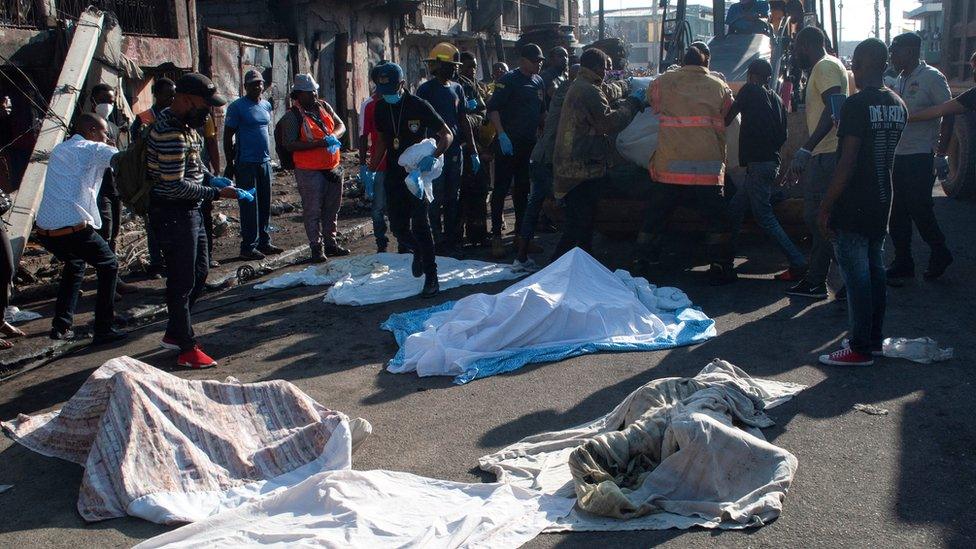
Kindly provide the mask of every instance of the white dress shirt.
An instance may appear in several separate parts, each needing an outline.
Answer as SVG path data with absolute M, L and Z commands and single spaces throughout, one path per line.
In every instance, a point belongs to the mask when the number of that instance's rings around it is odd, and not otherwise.
M 50 230 L 75 226 L 85 221 L 95 229 L 101 228 L 101 220 L 97 205 L 97 197 L 101 186 L 104 173 L 110 166 L 112 156 L 119 152 L 115 147 L 102 143 L 87 140 L 77 134 L 57 145 L 51 154 L 45 179 L 44 192 L 35 222 L 39 229 Z
M 910 114 L 949 101 L 952 97 L 946 78 L 940 71 L 920 61 L 919 65 L 908 75 L 900 75 L 893 89 L 905 102 Z M 923 122 L 913 122 L 906 125 L 896 150 L 896 155 L 931 154 L 937 149 L 939 141 L 941 118 Z

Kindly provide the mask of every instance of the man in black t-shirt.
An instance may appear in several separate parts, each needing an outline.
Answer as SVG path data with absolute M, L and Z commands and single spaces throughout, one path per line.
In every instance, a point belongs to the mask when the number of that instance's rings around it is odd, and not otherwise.
M 742 115 L 739 143 L 739 164 L 746 169 L 746 176 L 730 202 L 730 214 L 733 220 L 733 238 L 737 238 L 746 211 L 750 209 L 756 222 L 767 235 L 774 240 L 789 261 L 789 269 L 775 276 L 776 280 L 791 281 L 800 281 L 807 270 L 806 257 L 797 247 L 783 229 L 775 215 L 771 203 L 772 189 L 778 174 L 780 165 L 780 149 L 787 138 L 787 113 L 780 97 L 768 88 L 772 73 L 772 66 L 766 60 L 756 60 L 748 68 L 748 82 L 741 89 L 726 118 L 726 125 L 731 124 L 738 114 Z
M 908 119 L 908 111 L 903 101 L 893 92 L 884 86 L 883 73 L 887 66 L 888 52 L 883 42 L 873 38 L 864 41 L 856 48 L 852 63 L 855 79 L 861 91 L 846 101 L 841 112 L 839 127 L 838 165 L 822 203 L 818 218 L 818 226 L 822 233 L 833 242 L 836 260 L 846 284 L 851 334 L 841 349 L 818 359 L 822 364 L 856 366 L 873 365 L 873 356 L 880 356 L 882 349 L 882 327 L 886 304 L 886 270 L 883 250 L 891 205 L 892 189 L 891 177 L 896 148 Z
M 408 191 L 405 181 L 408 172 L 398 162 L 403 151 L 424 139 L 428 135 L 436 136 L 437 146 L 433 154 L 422 159 L 416 167 L 421 171 L 428 171 L 452 143 L 453 134 L 429 103 L 405 91 L 402 69 L 396 63 L 387 63 L 374 68 L 372 77 L 382 101 L 375 107 L 374 118 L 379 137 L 375 153 L 371 158 L 369 170 L 376 171 L 382 158 L 387 157 L 384 180 L 390 228 L 398 241 L 413 250 L 412 274 L 416 277 L 425 276 L 422 297 L 433 297 L 439 291 L 433 239 L 429 218 L 430 203 L 424 198 L 419 199 Z

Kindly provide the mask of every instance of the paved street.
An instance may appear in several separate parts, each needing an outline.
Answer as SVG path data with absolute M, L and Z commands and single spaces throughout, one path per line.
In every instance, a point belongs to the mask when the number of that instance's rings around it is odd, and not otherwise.
M 692 274 L 673 267 L 651 282 L 678 285 L 717 322 L 720 336 L 701 345 L 664 352 L 592 355 L 533 367 L 455 387 L 448 379 L 386 374 L 382 365 L 397 351 L 392 336 L 377 327 L 389 314 L 431 305 L 420 298 L 367 307 L 338 307 L 321 302 L 323 288 L 297 288 L 272 293 L 241 286 L 201 303 L 196 325 L 207 350 L 222 361 L 218 370 L 175 373 L 197 379 L 235 377 L 244 382 L 286 378 L 328 407 L 370 420 L 375 432 L 354 458 L 354 468 L 403 470 L 426 476 L 468 482 L 491 480 L 476 468 L 477 458 L 532 433 L 569 427 L 604 414 L 636 387 L 658 377 L 693 376 L 714 356 L 729 360 L 753 375 L 810 385 L 799 397 L 769 413 L 778 424 L 765 432 L 768 439 L 798 456 L 799 469 L 780 520 L 747 532 L 678 531 L 540 535 L 528 547 L 804 547 L 971 547 L 976 536 L 976 426 L 970 406 L 976 387 L 973 382 L 976 251 L 972 238 L 976 205 L 937 198 L 937 209 L 957 259 L 943 280 L 910 284 L 890 291 L 887 334 L 891 336 L 929 336 L 955 348 L 955 360 L 930 366 L 883 358 L 875 367 L 854 370 L 817 365 L 817 354 L 836 348 L 844 335 L 846 309 L 835 301 L 813 303 L 784 299 L 783 285 L 769 279 L 781 261 L 758 236 L 749 237 L 739 254 L 743 279 L 733 287 L 713 288 L 704 285 L 702 267 Z M 15 486 L 0 496 L 0 547 L 127 547 L 168 528 L 132 518 L 85 524 L 75 510 L 82 468 L 56 459 L 45 458 L 3 439 L 0 443 L 0 483 Z M 125 347 L 71 355 L 0 384 L 0 418 L 55 409 L 104 361 L 124 353 L 172 372 L 173 355 L 157 349 L 162 323 L 136 331 Z M 627 245 L 599 240 L 599 258 L 612 267 L 625 266 Z M 504 289 L 504 283 L 446 291 L 436 302 Z M 694 255 L 683 239 L 673 260 L 683 265 Z M 885 408 L 889 415 L 869 415 L 852 408 L 859 403 Z M 360 241 L 356 251 L 368 252 L 372 242 Z M 547 235 L 544 241 L 550 248 L 555 237 Z M 928 251 L 918 246 L 923 263 Z

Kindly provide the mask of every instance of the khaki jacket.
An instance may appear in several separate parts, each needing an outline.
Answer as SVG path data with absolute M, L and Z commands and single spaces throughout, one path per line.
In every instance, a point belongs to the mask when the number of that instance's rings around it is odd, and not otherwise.
M 726 133 L 725 116 L 731 107 L 733 99 L 731 90 L 723 80 L 713 75 L 704 67 L 688 65 L 665 73 L 652 82 L 648 90 L 648 102 L 660 118 L 659 144 L 650 161 L 649 169 L 652 180 L 662 183 L 684 185 L 722 185 L 724 180 L 726 157 Z
M 624 103 L 617 109 L 612 108 L 601 78 L 587 68 L 581 68 L 579 74 L 568 89 L 560 114 L 553 155 L 554 177 L 554 193 L 557 198 L 561 198 L 583 181 L 606 176 L 614 150 L 613 137 L 631 122 L 639 108 L 637 102 L 632 100 Z

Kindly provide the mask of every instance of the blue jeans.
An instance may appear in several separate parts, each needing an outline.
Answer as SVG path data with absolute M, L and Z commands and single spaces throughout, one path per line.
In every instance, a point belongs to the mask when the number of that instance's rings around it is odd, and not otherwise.
M 526 240 L 533 239 L 545 199 L 553 194 L 553 170 L 551 165 L 532 162 L 530 166 L 531 189 L 520 229 L 519 236 Z
M 386 235 L 387 227 L 385 218 L 386 212 L 385 172 L 376 172 L 374 179 L 373 190 L 374 194 L 371 206 L 372 223 L 375 240 L 378 249 L 385 249 L 390 241 Z
M 254 201 L 239 200 L 242 244 L 241 242 L 241 253 L 252 251 L 257 247 L 269 245 L 271 241 L 269 230 L 271 202 L 271 183 L 272 175 L 270 162 L 260 163 L 252 163 L 242 162 L 237 164 L 236 169 L 237 173 L 236 184 L 241 189 L 252 191 L 256 190 Z
M 820 209 L 820 205 L 829 186 L 836 166 L 838 157 L 836 153 L 822 153 L 812 157 L 803 176 L 804 219 L 811 233 L 812 246 L 808 263 L 808 270 L 804 281 L 812 285 L 819 286 L 825 284 L 828 276 L 830 264 L 833 258 L 833 247 L 822 235 L 818 227 L 817 221 Z
M 873 238 L 854 232 L 837 229 L 833 244 L 834 255 L 846 286 L 850 329 L 849 339 L 851 348 L 860 353 L 869 354 L 872 348 L 880 348 L 882 341 L 882 328 L 886 305 L 886 272 L 884 254 L 884 236 Z
M 745 180 L 730 201 L 730 211 L 733 221 L 733 234 L 738 237 L 743 219 L 747 210 L 751 209 L 753 217 L 758 225 L 768 237 L 772 238 L 787 258 L 791 268 L 805 271 L 807 264 L 806 258 L 786 233 L 775 216 L 771 202 L 772 187 L 778 174 L 779 162 L 757 162 L 748 164 Z
M 459 199 L 462 171 L 462 154 L 460 150 L 444 153 L 444 167 L 441 175 L 433 181 L 433 192 L 434 200 L 430 205 L 430 224 L 434 240 L 438 245 L 453 246 L 458 243 L 459 213 Z

